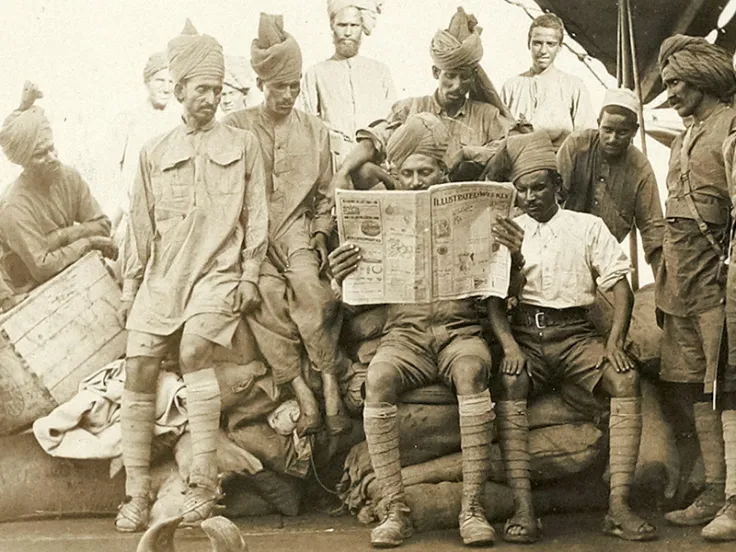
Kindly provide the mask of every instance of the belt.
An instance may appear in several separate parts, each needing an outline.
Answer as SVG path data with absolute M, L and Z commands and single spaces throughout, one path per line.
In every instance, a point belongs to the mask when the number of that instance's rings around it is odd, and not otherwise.
M 574 307 L 562 309 L 543 307 L 525 304 L 520 304 L 511 312 L 511 322 L 513 325 L 533 327 L 540 329 L 551 326 L 557 326 L 588 321 L 587 309 L 583 307 Z

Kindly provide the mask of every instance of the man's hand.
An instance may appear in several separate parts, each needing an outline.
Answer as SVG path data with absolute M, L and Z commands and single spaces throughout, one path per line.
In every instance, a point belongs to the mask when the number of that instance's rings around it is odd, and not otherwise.
M 505 353 L 502 360 L 500 369 L 503 374 L 518 376 L 525 370 L 528 364 L 528 360 L 527 358 L 518 346 L 503 352 Z
M 133 304 L 133 300 L 122 300 L 116 312 L 117 318 L 122 328 L 125 328 L 129 314 Z
M 516 222 L 509 218 L 505 217 L 498 217 L 492 228 L 492 233 L 497 242 L 508 248 L 512 256 L 515 260 L 520 260 L 521 250 L 524 234 L 524 230 Z
M 92 236 L 87 239 L 89 239 L 91 245 L 91 249 L 100 251 L 104 257 L 113 260 L 117 259 L 118 253 L 118 249 L 110 237 Z
M 356 270 L 359 263 L 362 259 L 361 251 L 358 246 L 351 244 L 342 244 L 330 253 L 328 257 L 329 264 L 333 277 L 338 284 L 341 284 L 347 276 Z
M 310 247 L 315 250 L 320 260 L 319 269 L 319 273 L 323 274 L 328 265 L 327 237 L 323 232 L 318 232 L 310 239 Z
M 236 291 L 235 299 L 234 312 L 248 313 L 257 307 L 260 303 L 261 299 L 257 286 L 253 282 L 247 281 L 241 281 Z
M 624 373 L 633 370 L 635 367 L 634 363 L 625 351 L 622 345 L 618 343 L 607 343 L 605 352 L 596 365 L 597 368 L 601 368 L 606 361 L 610 362 L 611 364 L 618 373 Z
M 397 187 L 390 174 L 381 167 L 371 162 L 367 162 L 351 173 L 353 183 L 355 190 L 369 190 L 382 182 L 387 190 L 393 190 Z

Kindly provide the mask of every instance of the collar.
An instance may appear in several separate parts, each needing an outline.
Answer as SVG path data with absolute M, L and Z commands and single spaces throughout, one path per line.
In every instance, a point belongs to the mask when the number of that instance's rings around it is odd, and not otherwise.
M 197 133 L 198 132 L 208 132 L 214 127 L 216 118 L 214 117 L 206 124 L 202 126 L 195 126 L 191 121 L 187 121 L 184 115 L 182 115 L 182 120 L 184 124 L 186 130 L 185 130 L 188 135 Z
M 438 90 L 435 90 L 431 97 L 433 108 L 436 110 L 434 114 L 441 116 L 445 116 L 450 117 L 447 113 L 445 108 L 440 104 L 438 96 Z M 466 116 L 468 108 L 468 98 L 466 97 L 463 102 L 462 106 L 458 110 L 455 116 L 450 118 L 457 118 L 461 116 Z
M 281 125 L 289 123 L 294 115 L 295 107 L 293 108 L 287 116 L 281 119 L 276 119 L 269 114 L 265 107 L 265 102 L 262 102 L 258 107 L 259 112 L 262 119 L 271 126 Z
M 563 213 L 564 209 L 558 205 L 557 212 L 553 215 L 551 219 L 543 223 L 538 221 L 527 215 L 530 226 L 531 234 L 534 235 L 539 235 L 544 227 L 546 229 L 551 233 L 553 237 L 558 237 L 562 226 L 564 223 L 564 217 Z

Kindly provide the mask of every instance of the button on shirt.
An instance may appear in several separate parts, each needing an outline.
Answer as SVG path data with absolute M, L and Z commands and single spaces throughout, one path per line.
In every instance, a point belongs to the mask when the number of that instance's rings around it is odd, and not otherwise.
M 519 298 L 522 303 L 558 309 L 589 306 L 595 302 L 596 288 L 606 292 L 628 274 L 631 268 L 629 260 L 613 235 L 600 218 L 586 213 L 578 213 L 560 208 L 548 222 L 540 223 L 525 214 L 515 219 L 524 231 L 522 251 L 525 262 L 522 272 L 527 279 Z

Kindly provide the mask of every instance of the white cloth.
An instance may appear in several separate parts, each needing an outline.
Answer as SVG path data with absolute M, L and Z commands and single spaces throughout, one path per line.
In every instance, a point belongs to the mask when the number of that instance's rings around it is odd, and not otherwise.
M 51 456 L 65 458 L 90 459 L 105 459 L 114 458 L 122 454 L 120 414 L 121 399 L 125 378 L 125 360 L 117 360 L 91 375 L 80 383 L 78 394 L 55 409 L 48 415 L 35 421 L 33 425 L 33 432 L 41 447 Z M 186 389 L 180 377 L 173 373 L 162 371 L 159 376 L 156 400 L 156 420 L 153 435 L 172 433 L 180 435 L 184 432 L 187 421 L 186 400 Z
M 596 118 L 587 89 L 582 80 L 552 66 L 538 75 L 529 71 L 510 79 L 504 84 L 501 94 L 503 102 L 507 105 L 514 117 L 518 119 L 522 117 L 533 125 L 535 130 L 545 130 L 549 135 L 556 150 L 572 131 L 597 127 Z
M 354 141 L 356 131 L 377 120 L 384 118 L 396 100 L 396 92 L 390 72 L 386 65 L 378 61 L 358 55 L 345 60 L 329 59 L 318 63 L 307 69 L 303 77 L 300 105 L 301 109 L 319 117 L 324 121 L 330 130 L 339 132 L 350 141 Z
M 527 304 L 558 309 L 589 306 L 596 300 L 596 287 L 603 291 L 611 289 L 613 285 L 630 272 L 631 266 L 628 257 L 601 218 L 589 214 L 560 209 L 547 223 L 540 223 L 525 214 L 514 219 L 525 230 L 521 249 L 525 262 L 522 271 L 527 280 L 519 297 L 520 301 Z

